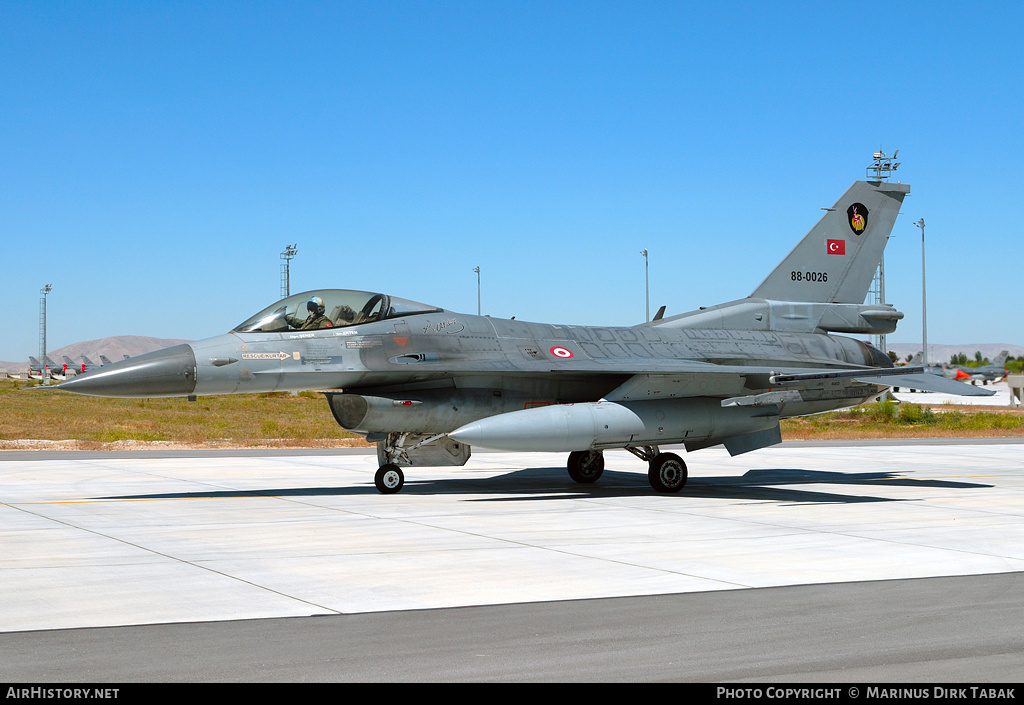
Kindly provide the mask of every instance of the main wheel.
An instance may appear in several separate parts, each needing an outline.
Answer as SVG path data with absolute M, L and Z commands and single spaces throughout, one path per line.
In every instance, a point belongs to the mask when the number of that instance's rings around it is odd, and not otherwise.
M 678 492 L 686 483 L 688 475 L 685 463 L 679 456 L 671 453 L 663 453 L 658 455 L 650 462 L 649 471 L 649 481 L 654 490 L 661 493 L 671 493 Z
M 402 488 L 404 484 L 404 474 L 398 466 L 391 464 L 382 465 L 376 472 L 375 477 L 375 485 L 379 492 L 383 494 L 391 494 L 399 492 Z
M 603 473 L 604 467 L 603 453 L 599 451 L 577 451 L 570 453 L 568 458 L 567 469 L 570 476 L 575 482 L 587 484 L 597 481 Z

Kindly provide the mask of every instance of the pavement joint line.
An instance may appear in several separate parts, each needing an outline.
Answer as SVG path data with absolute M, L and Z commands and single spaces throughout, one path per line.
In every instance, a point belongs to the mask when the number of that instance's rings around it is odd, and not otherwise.
M 234 581 L 304 604 L 335 614 L 343 614 L 339 610 L 305 600 L 223 572 L 195 562 L 182 559 L 117 537 L 51 517 L 50 517 L 15 507 L 14 508 L 36 517 L 77 530 L 81 531 L 155 555 L 180 564 L 189 566 Z

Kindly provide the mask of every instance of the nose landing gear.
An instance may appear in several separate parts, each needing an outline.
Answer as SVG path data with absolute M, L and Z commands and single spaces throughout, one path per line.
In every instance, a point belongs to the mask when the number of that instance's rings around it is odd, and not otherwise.
M 385 464 L 378 469 L 375 474 L 375 485 L 379 492 L 383 494 L 393 494 L 399 492 L 404 485 L 404 474 L 398 465 L 389 464 Z

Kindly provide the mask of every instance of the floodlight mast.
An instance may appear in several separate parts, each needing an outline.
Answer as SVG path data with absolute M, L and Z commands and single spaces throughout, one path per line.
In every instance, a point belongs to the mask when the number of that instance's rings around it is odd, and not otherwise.
M 922 241 L 922 346 L 922 364 L 927 367 L 929 363 L 927 337 L 926 289 L 925 270 L 925 220 L 922 218 L 913 224 L 921 229 Z
M 281 298 L 287 298 L 290 294 L 290 260 L 295 257 L 297 253 L 297 243 L 286 246 L 285 250 L 279 255 L 283 261 L 281 268 Z
M 473 270 L 477 275 L 478 284 L 477 288 L 478 290 L 478 316 L 481 315 L 481 270 L 479 266 L 476 266 Z
M 646 303 L 645 308 L 645 321 L 650 322 L 649 303 L 649 258 L 648 251 L 646 248 L 639 252 L 645 258 L 645 299 Z
M 41 296 L 40 301 L 40 315 L 39 319 L 40 331 L 39 343 L 40 353 L 40 361 L 42 365 L 42 376 L 43 384 L 47 384 L 49 380 L 49 369 L 46 363 L 46 329 L 47 325 L 46 316 L 46 296 L 52 291 L 52 283 L 44 286 L 40 291 Z
M 886 180 L 897 170 L 901 163 L 894 161 L 899 152 L 898 148 L 890 158 L 880 149 L 873 154 L 873 161 L 866 171 L 868 178 L 880 182 Z M 875 295 L 875 303 L 881 304 L 885 303 L 884 249 L 875 276 L 875 281 L 872 290 Z M 877 345 L 882 352 L 887 353 L 886 335 L 880 333 L 877 337 Z
M 867 169 L 867 176 L 875 181 L 882 181 L 887 179 L 897 170 L 901 163 L 894 161 L 899 152 L 898 148 L 890 158 L 881 149 L 873 153 L 873 162 Z

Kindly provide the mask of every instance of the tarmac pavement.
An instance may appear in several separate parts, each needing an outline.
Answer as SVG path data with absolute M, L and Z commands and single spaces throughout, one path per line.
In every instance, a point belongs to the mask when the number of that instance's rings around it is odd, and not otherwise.
M 1017 572 L 1024 568 L 1024 451 L 1018 440 L 940 441 L 834 444 L 788 443 L 732 458 L 720 447 L 686 455 L 691 480 L 679 495 L 658 495 L 649 488 L 644 465 L 627 452 L 607 452 L 606 473 L 596 485 L 577 485 L 566 476 L 563 454 L 476 453 L 463 468 L 410 468 L 402 493 L 384 497 L 372 487 L 376 456 L 365 450 L 234 453 L 57 453 L 21 451 L 0 453 L 0 632 L 359 613 L 701 592 L 798 585 Z

